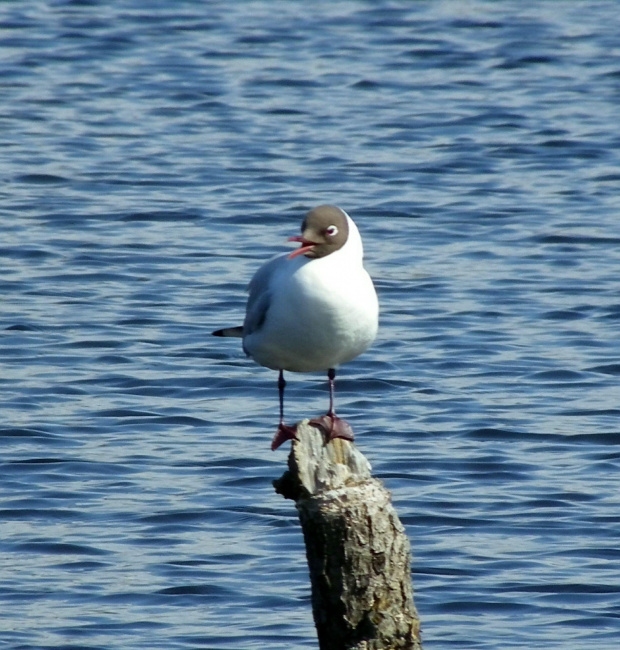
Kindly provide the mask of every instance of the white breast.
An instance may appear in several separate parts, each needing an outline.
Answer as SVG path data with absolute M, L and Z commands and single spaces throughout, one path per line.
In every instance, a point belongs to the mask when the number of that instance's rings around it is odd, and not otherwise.
M 244 347 L 249 355 L 260 364 L 270 368 L 302 372 L 325 370 L 335 367 L 356 357 L 370 345 L 376 336 L 378 324 L 378 302 L 372 281 L 363 267 L 361 239 L 354 223 L 350 220 L 348 241 L 340 250 L 320 259 L 295 258 L 291 260 L 285 257 L 279 258 L 268 280 L 269 302 L 261 326 L 244 337 Z

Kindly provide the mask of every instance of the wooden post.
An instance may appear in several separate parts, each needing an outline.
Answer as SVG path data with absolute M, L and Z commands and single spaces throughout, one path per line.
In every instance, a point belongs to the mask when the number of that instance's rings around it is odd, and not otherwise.
M 371 476 L 369 463 L 350 441 L 337 439 L 326 444 L 321 430 L 304 421 L 299 424 L 288 462 L 289 470 L 273 484 L 277 492 L 295 501 L 303 531 L 312 587 L 312 603 L 320 650 L 421 650 L 419 619 L 414 605 L 410 571 L 410 544 L 391 502 L 390 494 L 379 480 Z

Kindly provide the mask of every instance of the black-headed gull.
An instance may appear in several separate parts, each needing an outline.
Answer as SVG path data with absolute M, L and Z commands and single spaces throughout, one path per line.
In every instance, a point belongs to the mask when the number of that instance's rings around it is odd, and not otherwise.
M 295 437 L 295 428 L 284 424 L 284 371 L 303 372 L 328 371 L 330 402 L 327 414 L 310 422 L 325 429 L 329 439 L 340 437 L 353 440 L 353 433 L 347 422 L 337 417 L 334 410 L 334 380 L 336 367 L 353 359 L 366 350 L 375 338 L 378 326 L 378 301 L 372 281 L 363 266 L 363 245 L 358 229 L 346 212 L 336 206 L 322 205 L 308 212 L 302 224 L 301 235 L 288 238 L 301 244 L 299 249 L 275 257 L 261 266 L 250 282 L 244 325 L 214 331 L 213 335 L 243 337 L 243 350 L 260 365 L 279 371 L 280 422 L 271 449 Z

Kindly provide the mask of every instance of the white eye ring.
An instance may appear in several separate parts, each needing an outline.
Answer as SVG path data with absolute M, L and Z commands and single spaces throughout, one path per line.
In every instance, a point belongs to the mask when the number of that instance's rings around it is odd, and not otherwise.
M 330 225 L 325 231 L 328 236 L 332 237 L 338 234 L 338 228 L 334 225 Z

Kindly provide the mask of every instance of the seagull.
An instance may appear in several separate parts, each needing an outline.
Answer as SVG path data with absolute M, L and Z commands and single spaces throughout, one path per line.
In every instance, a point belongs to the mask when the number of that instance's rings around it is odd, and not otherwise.
M 242 326 L 224 328 L 213 332 L 214 336 L 242 338 L 245 353 L 260 365 L 278 371 L 280 419 L 271 447 L 274 451 L 286 440 L 295 439 L 295 428 L 284 424 L 284 371 L 301 372 L 327 371 L 329 386 L 329 409 L 325 415 L 314 419 L 309 423 L 324 430 L 328 440 L 339 438 L 353 440 L 353 432 L 349 424 L 336 415 L 334 407 L 334 383 L 337 367 L 357 357 L 371 345 L 377 334 L 379 307 L 374 285 L 363 265 L 363 245 L 358 229 L 349 215 L 337 206 L 322 205 L 309 211 L 303 220 L 300 235 L 288 239 L 301 244 L 298 249 L 274 257 L 259 268 L 249 284 L 245 320 Z

